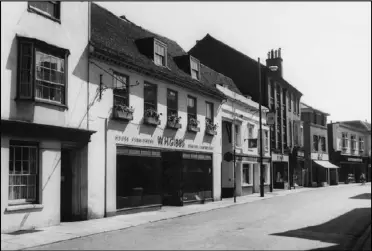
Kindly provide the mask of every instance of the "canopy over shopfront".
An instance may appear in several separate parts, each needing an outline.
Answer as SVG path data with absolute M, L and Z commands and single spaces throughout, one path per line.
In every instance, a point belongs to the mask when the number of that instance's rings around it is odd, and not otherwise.
M 325 168 L 334 169 L 340 168 L 339 167 L 333 164 L 328 161 L 326 161 L 314 160 L 315 163 Z

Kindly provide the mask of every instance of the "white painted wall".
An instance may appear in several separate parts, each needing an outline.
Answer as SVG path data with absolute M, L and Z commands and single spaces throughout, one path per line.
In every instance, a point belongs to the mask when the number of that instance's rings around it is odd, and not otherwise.
M 355 156 L 368 156 L 370 149 L 370 134 L 366 133 L 363 133 L 343 126 L 338 123 L 332 124 L 333 128 L 333 148 L 337 151 L 341 151 L 341 154 L 350 155 L 352 155 L 351 150 L 351 134 L 357 135 L 356 136 L 357 142 Z M 342 146 L 342 133 L 344 132 L 348 133 L 348 148 L 343 151 Z M 364 139 L 364 152 L 362 153 L 359 152 L 359 137 L 363 137 Z
M 111 213 L 116 211 L 116 145 L 147 146 L 157 148 L 177 149 L 175 147 L 158 145 L 158 136 L 162 136 L 173 137 L 177 139 L 185 139 L 185 146 L 176 150 L 190 150 L 202 152 L 213 153 L 213 181 L 214 187 L 213 196 L 215 200 L 219 200 L 221 196 L 221 122 L 221 113 L 220 102 L 211 98 L 190 91 L 169 83 L 162 81 L 122 68 L 116 66 L 93 60 L 100 68 L 93 64 L 91 66 L 90 78 L 91 82 L 90 91 L 91 102 L 97 92 L 100 79 L 100 74 L 103 74 L 102 81 L 105 86 L 110 87 L 103 92 L 101 100 L 96 100 L 93 104 L 90 111 L 90 125 L 92 130 L 97 130 L 97 132 L 91 139 L 89 146 L 89 168 L 94 176 L 88 176 L 89 209 L 91 212 L 91 217 L 101 217 L 104 213 L 104 208 L 100 206 L 104 199 L 104 184 L 98 179 L 104 175 L 105 162 L 104 120 L 107 118 L 107 174 L 106 178 L 107 186 L 106 196 L 107 204 L 106 211 Z M 135 109 L 133 115 L 133 120 L 128 123 L 112 120 L 113 92 L 113 77 L 105 72 L 101 68 L 105 69 L 110 72 L 116 71 L 129 76 L 130 88 L 129 104 Z M 158 89 L 158 112 L 163 114 L 160 116 L 161 124 L 155 128 L 147 125 L 143 125 L 143 115 L 144 111 L 143 96 L 143 91 L 144 81 L 151 83 L 156 84 Z M 178 116 L 182 117 L 180 122 L 183 127 L 176 131 L 165 129 L 167 118 L 167 108 L 166 103 L 167 87 L 178 92 Z M 196 134 L 186 133 L 187 123 L 187 94 L 197 97 L 197 118 L 200 122 L 200 132 Z M 218 133 L 215 137 L 205 136 L 205 116 L 206 112 L 205 103 L 206 101 L 214 103 L 214 118 L 219 127 L 217 129 Z M 138 143 L 131 140 L 132 137 L 152 140 L 152 143 Z M 209 149 L 193 149 L 190 145 L 213 147 L 213 150 Z M 116 139 L 116 136 L 128 137 L 129 142 Z

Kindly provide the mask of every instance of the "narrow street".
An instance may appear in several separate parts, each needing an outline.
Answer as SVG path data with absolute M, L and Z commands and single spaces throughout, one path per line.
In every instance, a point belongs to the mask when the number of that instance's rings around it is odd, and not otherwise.
M 47 250 L 68 249 L 72 250 L 93 249 L 105 250 L 110 249 L 171 249 L 175 250 L 184 249 L 211 249 L 278 250 L 348 250 L 355 244 L 356 240 L 371 223 L 371 186 L 370 184 L 363 186 L 349 186 L 322 189 L 294 194 L 255 202 L 159 222 L 146 224 L 119 231 L 104 233 L 91 236 L 34 248 L 32 250 Z

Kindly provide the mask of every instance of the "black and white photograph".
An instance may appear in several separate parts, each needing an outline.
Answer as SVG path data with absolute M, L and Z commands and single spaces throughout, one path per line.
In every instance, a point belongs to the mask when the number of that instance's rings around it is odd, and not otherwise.
M 1 1 L 1 250 L 312 250 L 332 250 L 371 251 L 371 1 L 310 2 L 286 1 Z

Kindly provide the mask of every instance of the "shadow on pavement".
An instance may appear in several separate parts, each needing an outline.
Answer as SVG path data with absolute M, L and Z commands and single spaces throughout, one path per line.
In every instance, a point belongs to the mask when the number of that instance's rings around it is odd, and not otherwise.
M 319 225 L 311 226 L 304 228 L 293 230 L 281 233 L 275 233 L 271 235 L 290 237 L 300 238 L 324 242 L 334 245 L 325 248 L 313 249 L 311 250 L 350 250 L 355 243 L 356 240 L 361 236 L 371 223 L 371 208 L 357 208 L 329 221 Z
M 351 199 L 371 199 L 371 193 L 365 193 L 363 194 L 362 194 L 348 198 Z

